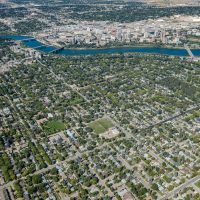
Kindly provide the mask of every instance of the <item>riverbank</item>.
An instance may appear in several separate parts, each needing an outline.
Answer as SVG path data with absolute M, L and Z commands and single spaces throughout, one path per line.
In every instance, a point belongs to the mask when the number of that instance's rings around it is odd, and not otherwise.
M 105 45 L 101 46 L 96 46 L 96 44 L 81 44 L 67 45 L 64 43 L 58 43 L 60 44 L 54 43 L 54 46 L 57 46 L 59 48 L 64 47 L 66 49 L 76 49 L 80 50 L 89 49 L 104 49 L 117 48 L 121 47 L 119 48 L 134 48 L 143 47 L 160 48 L 172 48 L 181 49 L 183 48 L 183 44 L 182 46 L 178 45 L 171 44 L 152 43 L 134 43 L 132 42 L 128 43 L 124 43 L 112 42 L 114 43 L 109 43 Z M 40 40 L 39 37 L 37 40 L 44 44 L 48 45 L 46 46 L 50 46 L 53 44 L 51 44 L 47 41 L 44 39 Z

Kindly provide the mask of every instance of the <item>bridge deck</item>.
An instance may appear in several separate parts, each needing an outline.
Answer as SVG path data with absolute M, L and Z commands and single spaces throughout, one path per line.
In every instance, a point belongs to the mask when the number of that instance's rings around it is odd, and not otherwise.
M 194 58 L 194 55 L 186 43 L 184 46 L 184 47 L 187 51 L 190 56 L 190 57 Z
M 50 53 L 56 53 L 64 49 L 64 47 L 62 47 L 57 49 L 56 49 L 49 52 Z
M 28 41 L 35 40 L 35 38 L 28 38 L 20 40 L 21 41 Z
M 41 46 L 31 47 L 34 49 L 38 49 L 42 47 L 46 47 L 46 45 L 39 45 Z

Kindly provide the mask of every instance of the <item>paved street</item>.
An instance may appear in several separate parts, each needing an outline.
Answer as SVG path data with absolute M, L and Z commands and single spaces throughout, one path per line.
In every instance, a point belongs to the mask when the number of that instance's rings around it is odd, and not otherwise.
M 188 180 L 184 183 L 174 189 L 170 192 L 165 195 L 158 200 L 166 200 L 170 198 L 172 198 L 182 190 L 185 188 L 189 187 L 190 186 L 200 180 L 200 175 L 199 175 L 195 177 L 192 177 L 194 178 Z

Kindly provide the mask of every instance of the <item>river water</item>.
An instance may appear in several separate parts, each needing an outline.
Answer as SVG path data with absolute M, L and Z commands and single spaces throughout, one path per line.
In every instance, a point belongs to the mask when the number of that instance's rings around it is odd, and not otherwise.
M 97 49 L 64 49 L 56 53 L 60 55 L 71 56 L 89 55 L 106 54 L 125 53 L 139 53 L 158 54 L 176 56 L 188 56 L 188 55 L 187 51 L 183 48 L 184 49 L 169 48 L 149 47 L 111 47 L 113 48 Z M 53 46 L 49 46 L 45 45 L 33 38 L 28 36 L 15 36 L 11 35 L 13 36 L 0 36 L 0 38 L 7 39 L 11 39 L 19 41 L 21 41 L 28 47 L 33 48 L 40 47 L 36 49 L 38 50 L 45 53 L 49 53 L 57 49 L 57 48 Z M 196 56 L 200 56 L 200 49 L 193 49 L 191 50 L 195 57 Z M 29 39 L 32 38 L 32 40 L 28 41 L 22 41 L 24 40 Z

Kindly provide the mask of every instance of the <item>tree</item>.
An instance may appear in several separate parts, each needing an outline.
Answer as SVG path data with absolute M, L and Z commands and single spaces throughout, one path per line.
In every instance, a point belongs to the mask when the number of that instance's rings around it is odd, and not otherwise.
M 42 176 L 39 174 L 34 175 L 32 176 L 32 180 L 33 184 L 38 184 L 42 182 Z
M 155 183 L 153 183 L 151 187 L 153 190 L 158 190 L 158 185 Z
M 53 175 L 57 175 L 58 173 L 57 167 L 56 169 L 55 167 L 51 169 L 50 173 Z

